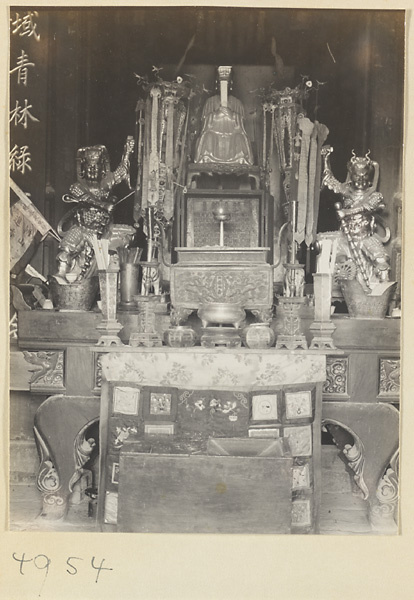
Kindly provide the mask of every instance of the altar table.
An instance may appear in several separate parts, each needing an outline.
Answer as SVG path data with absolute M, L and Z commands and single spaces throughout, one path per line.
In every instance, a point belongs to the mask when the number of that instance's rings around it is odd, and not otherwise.
M 134 495 L 136 503 L 152 501 L 161 505 L 165 497 L 165 505 L 157 514 L 170 513 L 172 525 L 166 525 L 168 531 L 184 532 L 189 530 L 178 515 L 179 511 L 162 485 L 161 468 L 173 469 L 178 478 L 193 471 L 193 477 L 184 484 L 192 490 L 199 505 L 200 523 L 197 522 L 197 511 L 188 511 L 193 517 L 193 531 L 203 532 L 216 531 L 247 533 L 308 533 L 317 531 L 320 499 L 320 444 L 322 385 L 326 378 L 326 356 L 319 352 L 292 352 L 270 350 L 185 348 L 110 348 L 101 356 L 102 382 L 100 425 L 100 474 L 98 518 L 103 530 L 125 531 L 126 520 L 118 512 L 118 507 L 124 506 L 134 515 L 148 518 L 147 529 L 144 522 L 137 524 L 134 531 L 154 531 L 154 515 L 131 506 L 131 499 L 127 503 L 121 492 Z M 269 489 L 273 490 L 275 520 L 257 517 L 255 523 L 248 523 L 242 505 L 233 499 L 234 511 L 226 529 L 220 512 L 205 518 L 207 502 L 213 503 L 216 496 L 208 487 L 208 479 L 215 471 L 224 469 L 229 492 L 238 489 L 240 503 L 245 492 L 251 498 L 248 479 L 262 472 L 263 504 L 269 503 Z M 278 471 L 269 458 L 242 456 L 245 450 L 230 456 L 213 456 L 207 451 L 210 438 L 227 441 L 235 438 L 248 440 L 287 441 L 286 466 L 281 465 Z M 245 486 L 235 479 L 229 465 L 237 463 L 246 470 Z M 288 519 L 282 524 L 277 520 L 278 510 L 286 511 L 286 493 L 289 499 Z M 270 475 L 272 468 L 276 478 L 272 489 L 264 474 Z M 288 472 L 283 491 L 276 482 Z M 153 466 L 149 473 L 146 455 Z M 136 465 L 136 471 L 131 477 L 131 465 Z M 211 489 L 218 484 L 213 477 L 211 481 Z M 222 510 L 228 510 L 228 506 L 221 504 Z M 263 515 L 270 515 L 268 506 Z M 130 478 L 137 480 L 134 488 Z

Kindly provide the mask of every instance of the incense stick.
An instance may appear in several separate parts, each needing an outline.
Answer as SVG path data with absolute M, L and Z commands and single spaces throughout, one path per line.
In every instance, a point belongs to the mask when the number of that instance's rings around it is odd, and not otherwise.
M 143 250 L 142 248 L 136 247 L 132 248 L 124 247 L 119 246 L 117 249 L 118 256 L 121 264 L 129 263 L 131 264 L 135 264 L 139 263 Z

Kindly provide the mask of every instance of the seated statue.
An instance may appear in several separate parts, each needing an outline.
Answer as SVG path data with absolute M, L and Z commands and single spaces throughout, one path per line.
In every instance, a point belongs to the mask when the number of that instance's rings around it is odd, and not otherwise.
M 81 148 L 77 151 L 77 182 L 70 186 L 69 193 L 63 196 L 64 201 L 78 204 L 63 217 L 57 227 L 61 240 L 57 257 L 58 265 L 58 271 L 55 277 L 59 283 L 79 281 L 94 274 L 96 270 L 92 240 L 95 236 L 99 239 L 107 232 L 111 221 L 111 214 L 114 208 L 117 198 L 111 195 L 112 188 L 122 181 L 129 179 L 129 156 L 134 147 L 134 139 L 128 136 L 121 162 L 114 172 L 111 172 L 108 152 L 105 146 L 99 145 Z M 69 228 L 64 231 L 64 225 L 70 223 Z
M 324 157 L 324 167 L 322 184 L 342 196 L 343 204 L 336 205 L 338 217 L 341 223 L 341 229 L 346 238 L 348 249 L 348 256 L 355 264 L 357 276 L 361 284 L 370 287 L 372 283 L 389 281 L 390 259 L 384 248 L 383 243 L 389 239 L 389 229 L 385 227 L 386 237 L 382 240 L 376 231 L 378 218 L 376 213 L 384 207 L 383 196 L 376 189 L 378 181 L 379 165 L 370 159 L 368 153 L 363 157 L 357 157 L 354 152 L 348 163 L 348 174 L 345 182 L 341 183 L 333 176 L 328 158 L 333 148 L 325 147 L 321 150 Z
M 228 90 L 231 71 L 231 67 L 218 67 L 220 86 L 220 95 L 216 95 L 207 99 L 202 114 L 202 130 L 196 146 L 195 163 L 215 163 L 253 165 L 252 149 L 244 127 L 244 109 L 240 100 L 228 94 Z

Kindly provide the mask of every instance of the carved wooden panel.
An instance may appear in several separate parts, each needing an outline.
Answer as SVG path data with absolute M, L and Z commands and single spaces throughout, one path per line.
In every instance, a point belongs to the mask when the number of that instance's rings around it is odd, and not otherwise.
M 23 354 L 26 361 L 31 365 L 28 370 L 31 372 L 30 385 L 30 389 L 46 389 L 54 391 L 60 391 L 65 389 L 64 372 L 64 350 L 40 350 L 38 351 L 24 351 Z
M 331 356 L 327 356 L 326 361 L 326 372 L 327 378 L 323 386 L 323 394 L 342 395 L 346 395 L 348 392 L 348 357 Z
M 241 302 L 243 307 L 248 308 L 271 307 L 273 298 L 273 290 L 272 273 L 270 265 L 253 265 L 236 267 L 223 265 L 219 267 L 182 267 L 175 265 L 171 272 L 172 276 L 171 289 L 172 304 L 176 307 L 197 308 L 204 302 Z
M 103 353 L 96 353 L 94 357 L 95 362 L 94 371 L 94 386 L 93 384 L 94 391 L 98 391 L 101 389 L 102 381 L 102 366 L 101 361 Z
M 399 395 L 400 391 L 400 359 L 396 358 L 380 358 L 379 369 L 379 395 Z

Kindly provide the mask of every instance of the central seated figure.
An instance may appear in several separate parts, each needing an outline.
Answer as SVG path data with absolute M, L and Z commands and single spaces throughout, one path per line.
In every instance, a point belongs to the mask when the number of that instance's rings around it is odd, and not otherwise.
M 220 95 L 211 96 L 206 102 L 202 114 L 202 131 L 196 147 L 195 158 L 195 163 L 215 163 L 230 164 L 253 165 L 253 155 L 250 143 L 244 127 L 244 109 L 240 100 L 228 94 L 231 75 L 231 66 L 220 66 L 218 70 L 218 79 L 220 83 Z

